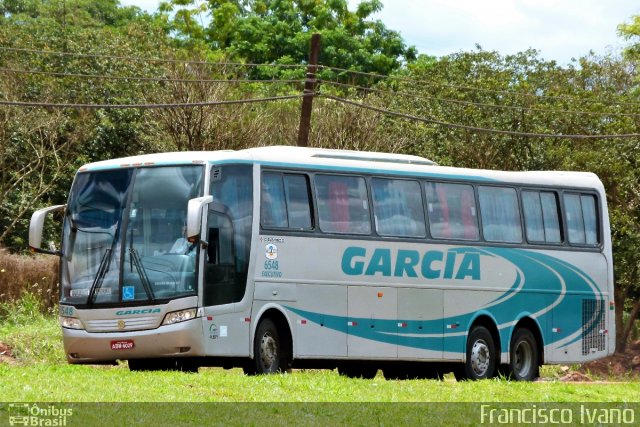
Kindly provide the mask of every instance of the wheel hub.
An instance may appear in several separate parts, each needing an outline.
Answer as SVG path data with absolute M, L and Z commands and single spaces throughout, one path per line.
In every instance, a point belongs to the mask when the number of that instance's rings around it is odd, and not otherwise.
M 486 375 L 490 365 L 490 350 L 487 344 L 484 340 L 477 340 L 473 345 L 471 352 L 471 366 L 475 374 L 479 377 Z
M 532 366 L 532 349 L 529 343 L 525 341 L 520 341 L 517 345 L 514 354 L 515 360 L 513 364 L 514 370 L 519 376 L 524 377 L 528 375 L 530 370 Z
M 272 370 L 277 360 L 277 342 L 271 334 L 267 333 L 262 337 L 260 347 L 260 356 L 263 366 L 268 370 Z

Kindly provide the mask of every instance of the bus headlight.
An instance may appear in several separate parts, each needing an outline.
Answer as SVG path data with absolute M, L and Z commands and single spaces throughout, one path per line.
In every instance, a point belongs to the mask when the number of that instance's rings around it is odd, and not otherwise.
M 167 313 L 162 324 L 165 325 L 169 325 L 190 320 L 196 317 L 196 309 L 195 308 L 191 309 L 183 310 Z
M 82 323 L 79 319 L 70 317 L 63 316 L 60 316 L 59 319 L 60 326 L 64 328 L 81 330 L 85 328 L 84 327 Z

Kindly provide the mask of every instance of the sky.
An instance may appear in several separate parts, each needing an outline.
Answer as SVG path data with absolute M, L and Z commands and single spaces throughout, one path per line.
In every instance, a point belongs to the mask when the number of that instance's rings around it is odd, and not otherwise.
M 382 0 L 385 8 L 374 17 L 383 21 L 387 28 L 399 31 L 406 43 L 415 46 L 420 53 L 436 56 L 441 56 L 462 51 L 474 50 L 477 43 L 485 50 L 495 50 L 504 55 L 512 54 L 532 48 L 538 50 L 542 58 L 556 61 L 561 65 L 571 64 L 572 59 L 587 55 L 591 51 L 602 55 L 612 52 L 618 52 L 626 43 L 617 33 L 617 25 L 629 21 L 633 15 L 640 15 L 640 2 L 633 0 Z M 136 5 L 149 12 L 156 11 L 159 0 L 121 0 L 122 5 Z M 355 9 L 360 0 L 348 0 L 351 10 Z

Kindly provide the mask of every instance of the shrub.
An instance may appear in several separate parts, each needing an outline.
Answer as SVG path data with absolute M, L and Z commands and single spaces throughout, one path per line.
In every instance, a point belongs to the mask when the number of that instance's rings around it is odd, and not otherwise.
M 10 254 L 5 248 L 0 248 L 0 304 L 11 303 L 21 300 L 26 293 L 38 300 L 38 309 L 44 312 L 57 304 L 59 287 L 58 276 L 59 261 L 57 257 L 50 256 Z M 31 297 L 27 297 L 25 301 L 31 301 Z

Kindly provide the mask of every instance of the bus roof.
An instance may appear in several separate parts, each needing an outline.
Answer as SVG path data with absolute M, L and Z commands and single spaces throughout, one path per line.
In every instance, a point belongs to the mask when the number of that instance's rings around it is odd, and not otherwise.
M 494 183 L 520 183 L 533 185 L 596 188 L 603 190 L 601 182 L 595 174 L 587 172 L 541 171 L 516 172 L 462 168 L 440 166 L 430 160 L 423 157 L 403 154 L 299 147 L 291 146 L 268 146 L 239 150 L 203 151 L 158 153 L 121 158 L 86 164 L 78 170 L 82 172 L 112 169 L 125 167 L 200 164 L 251 163 L 258 163 L 264 166 L 280 168 L 293 168 L 313 170 L 344 172 L 348 171 L 414 177 Z

